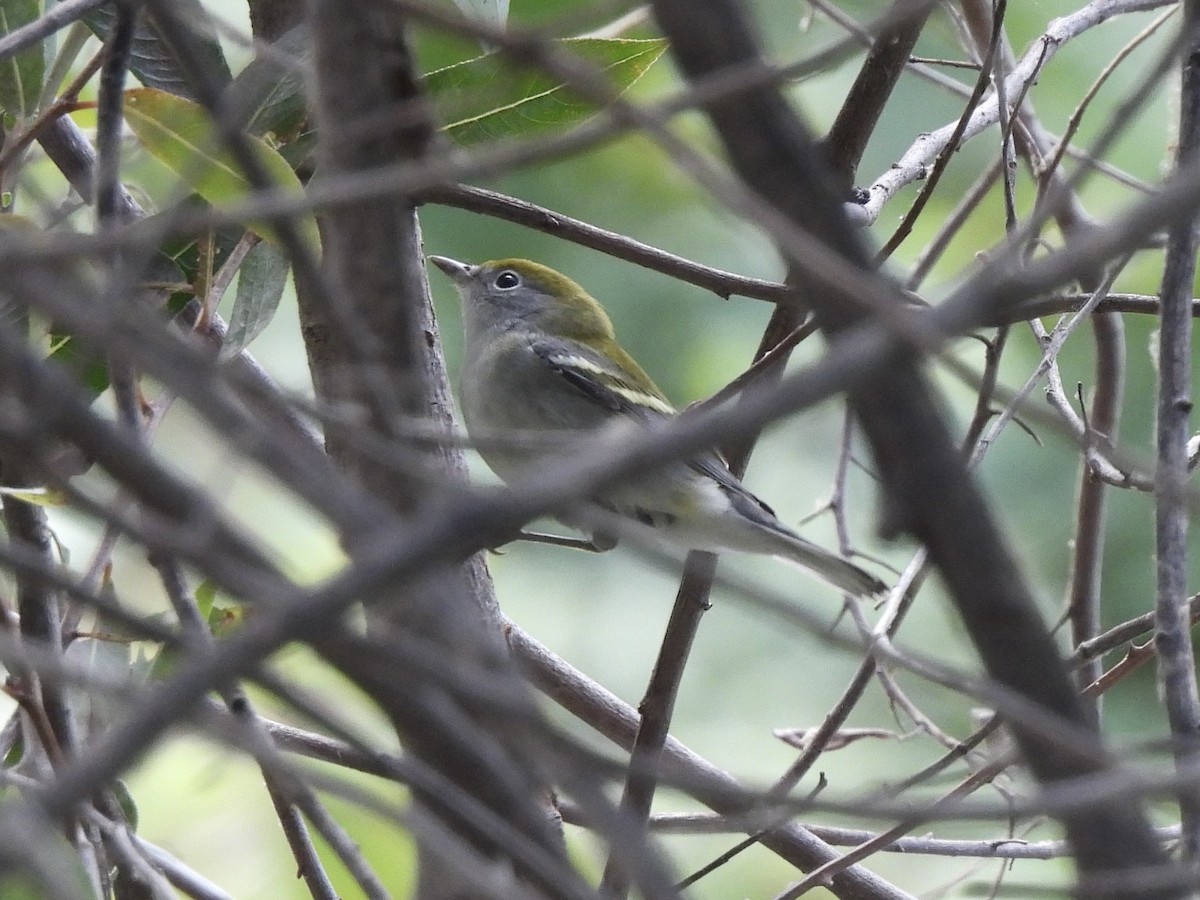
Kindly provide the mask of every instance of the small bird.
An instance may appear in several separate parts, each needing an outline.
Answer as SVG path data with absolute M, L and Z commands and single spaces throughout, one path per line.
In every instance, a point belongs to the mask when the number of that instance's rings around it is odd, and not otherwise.
M 649 428 L 663 423 L 678 413 L 640 366 L 617 343 L 610 319 L 599 303 L 569 278 L 545 266 L 523 259 L 501 259 L 474 265 L 434 255 L 428 259 L 453 280 L 462 299 L 466 341 L 461 382 L 463 406 L 468 432 L 479 435 L 479 452 L 503 480 L 510 480 L 535 461 L 566 453 L 561 439 L 596 432 L 622 422 Z M 871 574 L 799 536 L 779 520 L 771 509 L 743 486 L 716 452 L 710 450 L 607 489 L 593 500 L 602 506 L 655 528 L 677 544 L 700 550 L 730 550 L 771 555 L 791 560 L 838 589 L 861 597 L 882 593 L 886 586 Z M 560 438 L 545 445 L 488 442 L 484 435 L 531 432 Z

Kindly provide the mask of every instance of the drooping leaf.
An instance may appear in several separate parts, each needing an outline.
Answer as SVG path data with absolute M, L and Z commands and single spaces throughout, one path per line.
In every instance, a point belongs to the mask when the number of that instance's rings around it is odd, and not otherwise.
M 251 250 L 239 269 L 238 287 L 230 317 L 227 335 L 222 350 L 223 357 L 235 355 L 250 344 L 272 320 L 282 297 L 290 267 L 289 257 L 277 247 L 262 241 Z
M 178 64 L 153 15 L 142 15 L 136 26 L 131 50 L 130 69 L 143 85 L 192 100 L 198 99 L 189 81 Z M 223 88 L 233 78 L 219 43 L 214 35 L 203 30 L 195 30 L 193 34 L 207 72 Z M 111 5 L 105 4 L 86 14 L 82 19 L 102 41 L 106 37 L 113 24 L 116 15 Z M 207 16 L 198 0 L 171 0 L 182 15 L 192 22 L 206 22 Z
M 234 205 L 250 198 L 250 183 L 230 154 L 221 145 L 216 129 L 206 111 L 197 104 L 165 92 L 147 88 L 128 90 L 125 95 L 127 122 L 147 151 L 179 176 L 184 183 L 215 207 Z M 264 141 L 254 136 L 247 136 L 259 161 L 272 178 L 276 186 L 303 195 L 302 186 L 287 161 Z M 310 212 L 297 217 L 297 227 L 313 248 L 320 246 L 315 218 Z M 274 230 L 262 223 L 246 223 L 266 240 L 279 241 Z
M 572 91 L 560 81 L 542 70 L 517 68 L 501 54 L 490 53 L 430 73 L 426 78 L 426 85 L 449 134 L 456 142 L 467 145 L 504 137 L 527 137 L 564 128 L 582 121 L 599 110 L 597 104 Z M 599 39 L 581 38 L 562 41 L 560 45 L 606 72 L 614 90 L 619 93 L 627 89 L 659 59 L 667 47 L 666 40 Z
M 288 140 L 278 148 L 280 153 L 298 173 L 306 169 L 312 170 L 313 160 L 317 146 L 317 132 L 315 128 L 303 127 L 296 135 Z
M 43 86 L 46 64 L 46 50 L 44 42 L 40 41 L 0 61 L 0 108 L 18 119 L 32 116 L 36 111 L 36 105 Z M 43 11 L 43 0 L 1 0 L 0 5 L 0 34 L 7 34 L 39 18 Z
M 77 630 L 74 638 L 64 651 L 65 660 L 95 678 L 96 683 L 111 683 L 124 681 L 130 677 L 131 649 L 135 635 L 120 623 L 105 620 L 90 631 L 82 632 Z M 123 699 L 107 691 L 91 690 L 81 685 L 70 687 L 70 695 L 74 717 L 80 728 L 82 741 L 88 746 L 109 729 L 123 715 Z M 117 603 L 113 574 L 113 567 L 110 563 L 104 569 L 99 589 L 100 596 L 109 603 Z
M 121 809 L 124 816 L 132 831 L 136 832 L 139 824 L 139 815 L 136 803 L 126 784 L 119 779 L 115 779 L 106 786 L 112 793 Z
M 194 590 L 194 596 L 202 618 L 207 619 L 215 601 L 217 593 L 217 585 L 210 579 L 205 579 L 198 584 Z

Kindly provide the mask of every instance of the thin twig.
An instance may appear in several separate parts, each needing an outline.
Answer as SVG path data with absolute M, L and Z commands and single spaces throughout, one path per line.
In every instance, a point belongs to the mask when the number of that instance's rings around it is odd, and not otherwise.
M 742 276 L 703 265 L 617 233 L 593 225 L 527 201 L 492 191 L 461 184 L 437 185 L 420 192 L 421 202 L 445 205 L 516 223 L 651 269 L 713 292 L 724 299 L 736 295 L 772 301 L 790 300 L 795 292 L 786 285 Z
M 1172 7 L 1160 15 L 1133 38 L 1108 62 L 1081 99 L 1072 113 L 1066 127 L 1046 165 L 1048 171 L 1057 170 L 1082 122 L 1083 117 L 1102 87 L 1135 49 L 1151 37 L 1178 11 L 1178 7 Z
M 910 233 L 916 220 L 924 209 L 950 161 L 967 134 L 967 128 L 980 104 L 990 80 L 1000 30 L 996 28 L 981 65 L 973 92 L 930 169 L 922 169 L 921 176 L 924 180 L 920 193 L 896 229 L 878 253 L 876 259 L 877 264 L 889 258 Z M 872 185 L 871 192 L 876 191 L 876 185 Z
M 1137 12 L 1166 5 L 1165 0 L 1095 0 L 1067 16 L 1055 20 L 1012 70 L 1008 77 L 1008 95 L 1014 97 L 1023 94 L 1023 85 L 1033 82 L 1053 55 L 1072 39 L 1118 14 Z M 942 152 L 958 134 L 957 142 L 973 137 L 998 120 L 999 112 L 995 95 L 980 104 L 966 126 L 959 135 L 958 121 L 921 136 L 897 162 L 870 187 L 871 196 L 865 211 L 872 222 L 884 204 L 903 187 L 927 173 L 929 161 Z

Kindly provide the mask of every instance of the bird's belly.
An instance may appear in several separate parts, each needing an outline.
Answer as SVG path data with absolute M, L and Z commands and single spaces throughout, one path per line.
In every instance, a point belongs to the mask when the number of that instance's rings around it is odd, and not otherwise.
M 473 416 L 467 414 L 468 428 L 478 452 L 498 476 L 507 481 L 521 474 L 530 474 L 534 468 L 543 469 L 559 460 L 566 461 L 578 458 L 579 454 L 596 441 L 595 430 L 572 428 L 547 421 L 535 415 L 523 414 L 477 414 Z
M 721 515 L 729 509 L 729 499 L 719 485 L 682 463 L 671 463 L 648 474 L 638 475 L 601 493 L 597 500 L 618 512 L 651 526 L 678 532 L 686 531 L 689 523 Z
M 582 448 L 595 442 L 594 432 L 602 425 L 590 403 L 571 394 L 559 393 L 553 383 L 544 383 L 545 373 L 530 372 L 527 384 L 520 367 L 507 373 L 505 394 L 520 399 L 501 408 L 463 388 L 463 412 L 469 432 L 481 456 L 498 475 L 507 481 L 532 464 L 542 466 L 557 459 L 575 458 Z M 540 383 L 534 374 L 542 376 Z

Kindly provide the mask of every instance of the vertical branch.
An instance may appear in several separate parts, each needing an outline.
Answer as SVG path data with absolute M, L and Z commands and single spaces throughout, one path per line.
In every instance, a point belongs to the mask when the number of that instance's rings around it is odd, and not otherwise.
M 317 642 L 317 649 L 375 700 L 389 717 L 408 750 L 488 808 L 552 862 L 559 877 L 574 884 L 554 812 L 547 807 L 546 760 L 528 726 L 537 719 L 531 696 L 505 651 L 492 584 L 479 555 L 459 565 L 442 567 L 374 609 L 367 640 L 334 635 Z M 461 451 L 447 447 L 433 454 L 404 440 L 411 421 L 451 421 L 452 406 L 423 263 L 420 231 L 413 198 L 387 195 L 329 209 L 322 221 L 327 270 L 337 290 L 312 293 L 298 280 L 302 327 L 317 394 L 322 401 L 365 413 L 326 428 L 328 453 L 369 493 L 401 515 L 415 516 L 435 486 L 466 471 Z M 388 5 L 339 0 L 309 0 L 314 46 L 315 102 L 322 174 L 349 177 L 424 158 L 437 138 L 429 103 L 421 88 L 402 12 Z M 433 683 L 402 683 L 386 651 L 393 633 L 419 635 L 438 648 L 448 663 L 480 668 L 525 705 L 525 716 L 501 715 L 486 702 Z M 418 790 L 418 801 L 486 857 L 508 858 L 524 878 L 545 883 L 535 870 L 513 859 L 498 836 L 476 818 L 465 817 L 440 795 Z M 463 875 L 428 846 L 421 847 L 418 895 L 424 899 L 460 896 Z M 408 450 L 402 471 L 364 452 L 352 429 L 365 429 Z M 352 554 L 361 549 L 355 533 L 343 536 Z
M 1072 646 L 1078 646 L 1099 634 L 1101 623 L 1101 591 L 1108 487 L 1094 475 L 1085 454 L 1081 466 L 1067 612 L 1070 623 Z M 1126 365 L 1124 325 L 1120 313 L 1097 313 L 1091 318 L 1096 357 L 1095 368 L 1095 385 L 1089 424 L 1097 441 L 1108 447 L 1116 440 L 1124 388 Z M 1098 657 L 1082 664 L 1076 672 L 1076 682 L 1081 691 L 1098 678 L 1102 671 L 1102 659 Z M 1093 716 L 1099 721 L 1101 696 L 1085 698 Z
M 58 594 L 43 580 L 27 573 L 17 575 L 17 602 L 22 637 L 56 652 L 62 652 L 60 628 L 61 613 Z M 12 543 L 26 548 L 49 566 L 53 565 L 52 539 L 44 508 L 10 495 L 3 498 L 4 526 Z M 57 759 L 74 745 L 74 720 L 61 683 L 47 681 L 39 685 L 36 676 L 30 670 L 28 691 L 34 703 L 40 699 L 51 730 L 50 737 L 56 744 L 46 749 L 51 759 Z M 7 484 L 29 484 L 28 476 L 4 459 L 4 477 Z
M 130 60 L 130 53 L 136 22 L 137 8 L 126 0 L 114 4 L 115 18 L 110 34 L 100 74 L 97 121 L 97 156 L 95 202 L 97 219 L 105 226 L 117 218 L 120 210 L 120 145 L 123 122 L 123 91 Z
M 116 6 L 116 17 L 101 70 L 98 110 L 96 184 L 87 186 L 87 193 L 95 193 L 99 228 L 110 227 L 121 211 L 121 188 L 119 178 L 122 95 L 137 11 L 131 3 L 119 2 Z M 22 635 L 56 652 L 62 652 L 62 611 L 59 597 L 45 581 L 27 575 L 18 575 L 18 603 Z M 41 680 L 29 671 L 27 689 L 32 703 L 42 703 L 55 746 L 46 748 L 52 759 L 60 759 L 74 748 L 76 725 L 67 694 L 59 683 Z M 5 526 L 13 542 L 26 545 L 49 565 L 53 563 L 53 544 L 45 510 L 13 496 L 6 496 L 3 503 Z M 11 486 L 31 484 L 35 475 L 20 459 L 8 458 L 3 461 L 4 479 Z
M 621 800 L 621 810 L 626 816 L 626 826 L 644 838 L 658 779 L 658 769 L 668 733 L 680 684 L 703 613 L 707 611 L 718 557 L 712 553 L 695 551 L 688 554 L 683 575 L 649 683 L 640 707 L 641 717 L 630 757 L 629 771 Z M 607 898 L 624 898 L 628 893 L 629 881 L 615 844 L 602 876 L 601 891 Z
M 358 409 L 368 418 L 325 427 L 328 452 L 364 486 L 399 511 L 415 510 L 423 487 L 415 472 L 388 471 L 368 463 L 354 447 L 353 429 L 365 427 L 382 436 L 402 432 L 405 419 L 424 420 L 426 376 L 420 312 L 427 292 L 414 208 L 407 197 L 380 196 L 352 206 L 332 209 L 323 216 L 322 238 L 326 248 L 326 265 L 336 289 L 327 297 L 304 289 L 299 292 L 306 344 L 318 394 L 328 402 Z M 398 14 L 373 3 L 351 14 L 342 2 L 312 2 L 317 83 L 316 116 L 321 135 L 320 166 L 329 173 L 356 174 L 423 155 L 434 134 L 430 108 L 418 87 L 409 48 Z
M 1157 599 L 1155 640 L 1159 653 L 1159 676 L 1178 765 L 1188 764 L 1200 751 L 1200 711 L 1187 602 L 1188 547 L 1188 510 L 1185 491 L 1188 475 L 1187 445 L 1191 398 L 1191 308 L 1198 241 L 1195 221 L 1190 219 L 1170 229 L 1161 297 L 1156 496 Z M 1200 1 L 1187 0 L 1185 10 L 1178 166 L 1192 165 L 1200 154 L 1200 44 L 1196 27 L 1200 21 Z M 1179 795 L 1184 852 L 1193 863 L 1200 855 L 1200 796 L 1186 787 Z
M 122 188 L 120 176 L 121 138 L 123 123 L 123 92 L 130 62 L 130 55 L 138 11 L 131 0 L 121 0 L 114 5 L 115 16 L 101 70 L 98 99 L 97 154 L 95 204 L 98 227 L 102 229 L 112 228 L 120 223 L 120 196 Z M 135 373 L 126 361 L 109 353 L 107 362 L 119 421 L 135 434 L 140 432 L 141 420 Z M 111 258 L 110 276 L 117 285 L 122 277 L 119 252 Z
M 264 772 L 268 794 L 282 827 L 287 842 L 297 863 L 297 874 L 304 882 L 314 900 L 338 900 L 338 894 L 319 860 L 307 828 L 300 813 L 288 799 L 285 793 L 275 782 L 274 778 Z
M 1106 521 L 1107 486 L 1094 476 L 1085 458 L 1081 467 L 1067 608 L 1073 646 L 1095 637 L 1100 627 L 1100 601 Z M 1039 201 L 1054 193 L 1060 201 L 1050 208 L 1061 232 L 1068 237 L 1077 236 L 1092 223 L 1077 194 L 1058 168 L 1046 163 L 1054 148 L 1029 99 L 1022 94 L 1013 110 L 1011 121 L 1004 112 L 1004 98 L 1000 96 L 1001 120 L 1015 126 L 1004 130 L 1014 136 L 1016 149 L 1024 158 L 1038 183 Z M 1090 425 L 1098 441 L 1108 443 L 1116 439 L 1125 378 L 1124 326 L 1119 314 L 1096 314 L 1091 321 L 1096 353 L 1094 398 Z M 980 52 L 994 41 L 985 0 L 970 0 L 962 4 L 973 41 Z M 1091 716 L 1099 722 L 1101 695 L 1084 695 L 1081 691 L 1101 674 L 1100 659 L 1085 664 L 1076 674 L 1076 681 Z M 1006 35 L 999 35 L 998 60 L 1006 72 L 1014 66 L 1014 56 Z M 1091 293 L 1110 281 L 1099 271 L 1080 279 L 1082 289 Z M 1006 183 L 1006 212 L 1011 195 L 1011 185 Z

